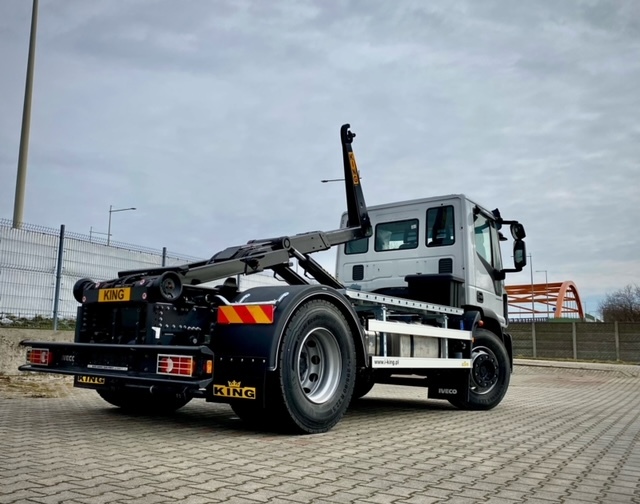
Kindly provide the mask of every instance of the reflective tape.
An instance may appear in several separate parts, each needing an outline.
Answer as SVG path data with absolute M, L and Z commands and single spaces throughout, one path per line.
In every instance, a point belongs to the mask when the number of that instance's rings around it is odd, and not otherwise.
M 267 305 L 227 305 L 218 307 L 217 320 L 219 324 L 269 324 L 273 323 L 274 317 L 275 306 L 271 304 Z

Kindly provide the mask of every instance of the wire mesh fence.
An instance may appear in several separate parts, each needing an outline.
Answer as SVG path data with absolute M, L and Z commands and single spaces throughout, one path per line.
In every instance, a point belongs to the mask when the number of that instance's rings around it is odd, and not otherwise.
M 14 228 L 10 220 L 0 219 L 0 321 L 6 325 L 17 319 L 39 317 L 62 319 L 76 317 L 78 303 L 73 297 L 72 289 L 77 280 L 87 277 L 97 281 L 103 281 L 117 277 L 119 271 L 178 265 L 203 260 L 203 258 L 169 252 L 165 248 L 160 250 L 124 243 L 111 241 L 108 246 L 106 239 L 66 231 L 64 227 L 54 229 L 25 223 L 19 228 Z M 238 278 L 241 289 L 263 285 L 272 285 L 280 282 L 266 272 Z

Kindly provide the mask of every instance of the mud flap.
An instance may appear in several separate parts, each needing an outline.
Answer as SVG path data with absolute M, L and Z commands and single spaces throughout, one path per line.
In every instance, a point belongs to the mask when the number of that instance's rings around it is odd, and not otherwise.
M 469 397 L 470 379 L 470 370 L 462 370 L 460 371 L 445 371 L 440 373 L 431 380 L 429 380 L 428 387 L 428 399 L 442 399 L 449 400 L 455 398 L 462 400 L 467 401 Z
M 511 372 L 513 372 L 513 342 L 511 334 L 507 333 L 503 333 L 503 341 L 509 357 L 509 361 Z
M 266 380 L 266 362 L 263 358 L 232 357 L 217 357 L 214 364 L 214 378 L 212 383 L 207 389 L 206 401 L 229 403 L 239 401 L 264 406 L 265 402 Z

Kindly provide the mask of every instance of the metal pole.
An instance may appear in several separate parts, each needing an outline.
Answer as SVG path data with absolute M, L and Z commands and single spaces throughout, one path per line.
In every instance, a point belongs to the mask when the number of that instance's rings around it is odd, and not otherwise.
M 166 265 L 167 252 L 167 248 L 165 247 L 163 247 L 162 252 L 162 267 L 165 267 Z
M 107 237 L 107 246 L 110 246 L 111 227 L 112 205 L 110 205 L 109 212 L 108 230 Z
M 53 330 L 57 332 L 58 324 L 58 313 L 60 293 L 62 275 L 63 257 L 64 247 L 65 225 L 61 225 L 60 231 L 58 253 L 57 261 L 56 278 L 53 313 Z
M 532 256 L 528 255 L 530 262 L 530 269 L 531 289 L 531 293 L 532 297 L 531 301 L 532 315 L 532 319 L 535 320 L 535 314 L 534 293 L 534 284 L 533 275 Z
M 536 338 L 535 315 L 534 294 L 533 271 L 532 260 L 532 256 L 528 254 L 530 266 L 531 295 L 533 297 L 531 298 L 532 320 L 531 318 L 532 336 L 532 347 L 533 358 L 537 358 L 537 343 Z
M 547 308 L 547 319 L 549 319 L 549 298 L 548 281 L 547 270 L 545 270 L 545 289 Z
M 25 90 L 21 135 L 20 143 L 15 195 L 13 221 L 13 228 L 20 228 L 23 221 L 24 198 L 26 185 L 26 177 L 30 127 L 30 123 L 32 96 L 33 72 L 35 56 L 36 35 L 38 6 L 38 0 L 33 0 L 31 27 Z

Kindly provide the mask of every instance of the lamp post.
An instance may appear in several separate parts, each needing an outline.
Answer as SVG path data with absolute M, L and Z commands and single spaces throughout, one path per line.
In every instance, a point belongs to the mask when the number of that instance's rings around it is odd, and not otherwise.
M 547 307 L 546 309 L 547 315 L 547 319 L 549 319 L 549 299 L 548 282 L 548 278 L 547 274 L 548 274 L 547 270 L 536 270 L 536 272 L 545 274 L 545 289 L 546 303 Z
M 111 204 L 110 206 L 109 211 L 108 233 L 107 231 L 107 246 L 111 245 L 110 244 L 111 230 L 111 219 L 112 213 L 127 211 L 136 210 L 136 208 L 134 207 L 118 209 L 113 209 Z
M 36 39 L 38 8 L 38 0 L 33 0 L 31 24 L 30 37 L 25 88 L 25 93 L 19 151 L 13 219 L 13 228 L 19 229 L 22 225 L 26 182 L 30 127 L 32 95 Z

